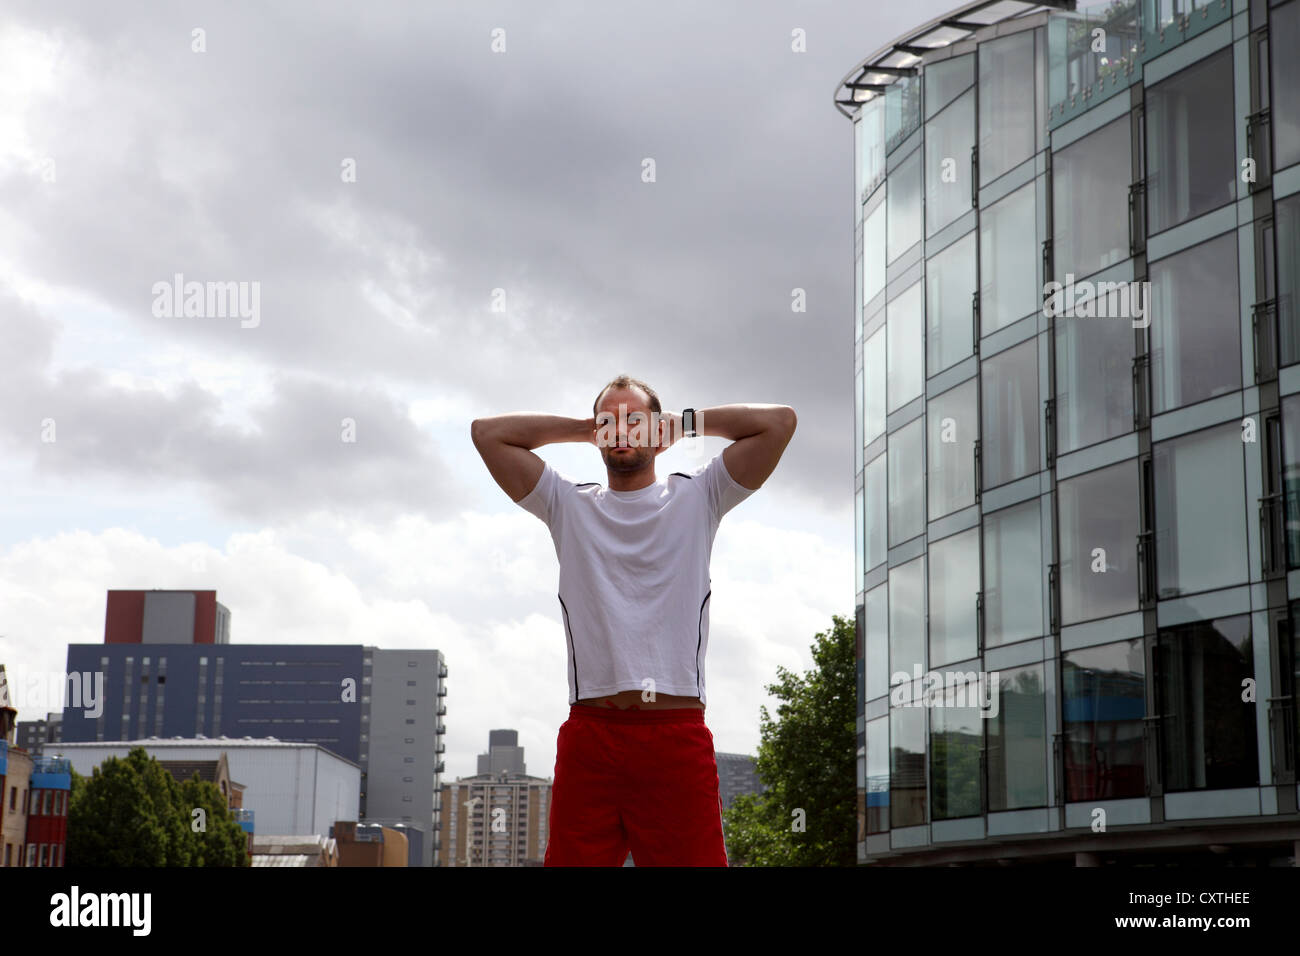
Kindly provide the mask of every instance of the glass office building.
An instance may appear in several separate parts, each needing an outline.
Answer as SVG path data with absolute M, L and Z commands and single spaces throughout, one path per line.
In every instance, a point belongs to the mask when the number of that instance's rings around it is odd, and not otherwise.
M 857 564 L 859 861 L 875 865 L 1212 863 L 1294 865 L 1298 844 L 1294 625 L 1300 606 L 1300 0 L 1118 0 L 1106 4 L 979 2 L 960 7 L 882 46 L 840 81 L 834 101 L 855 132 L 855 529 Z

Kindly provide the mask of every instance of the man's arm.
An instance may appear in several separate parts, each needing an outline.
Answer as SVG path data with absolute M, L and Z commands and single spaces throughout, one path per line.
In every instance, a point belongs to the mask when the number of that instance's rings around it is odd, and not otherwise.
M 697 410 L 697 431 L 700 435 L 721 437 L 733 440 L 723 451 L 722 456 L 728 472 L 737 483 L 751 491 L 760 488 L 776 467 L 797 426 L 797 416 L 790 406 L 763 404 L 733 404 Z
M 538 413 L 524 412 L 474 419 L 471 424 L 471 438 L 497 484 L 516 503 L 527 496 L 535 487 L 546 463 L 530 449 L 558 442 L 587 442 L 595 444 L 595 418 L 581 419 Z

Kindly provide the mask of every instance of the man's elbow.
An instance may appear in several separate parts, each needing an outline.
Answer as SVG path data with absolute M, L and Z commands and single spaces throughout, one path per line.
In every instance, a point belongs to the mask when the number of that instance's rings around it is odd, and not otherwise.
M 487 422 L 483 419 L 474 419 L 471 423 L 471 439 L 477 448 L 484 440 L 487 427 Z
M 778 412 L 778 417 L 779 427 L 789 435 L 793 435 L 797 425 L 797 416 L 794 409 L 789 406 L 781 406 Z

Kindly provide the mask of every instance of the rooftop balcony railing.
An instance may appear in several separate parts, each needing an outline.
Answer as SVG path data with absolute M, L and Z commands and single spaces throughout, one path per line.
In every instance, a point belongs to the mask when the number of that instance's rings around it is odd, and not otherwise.
M 1055 13 L 1049 18 L 1047 32 L 1049 125 L 1056 125 L 1073 117 L 1128 86 L 1141 75 L 1138 66 L 1140 50 L 1140 10 L 1138 0 L 1115 0 L 1109 3 L 1075 11 Z

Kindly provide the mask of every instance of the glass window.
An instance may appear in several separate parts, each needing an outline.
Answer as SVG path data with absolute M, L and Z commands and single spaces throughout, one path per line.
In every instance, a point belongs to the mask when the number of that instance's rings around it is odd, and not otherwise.
M 890 823 L 889 798 L 890 786 L 889 717 L 882 717 L 866 722 L 865 730 L 866 744 L 866 800 L 867 834 L 873 834 L 888 831 Z
M 1146 188 L 1150 234 L 1154 234 L 1219 207 L 1236 198 L 1236 182 L 1232 57 L 1230 46 L 1146 90 L 1147 171 Z
M 1280 94 L 1271 103 L 1271 121 L 1276 162 L 1275 168 L 1281 168 L 1300 161 L 1300 98 L 1286 93 L 1300 89 L 1300 60 L 1294 53 L 1300 46 L 1300 5 L 1292 3 L 1270 11 L 1268 28 L 1272 49 L 1269 59 L 1272 70 L 1272 88 Z
M 998 706 L 987 716 L 987 765 L 989 810 L 993 812 L 1047 806 L 1045 698 L 1043 664 L 1038 663 L 999 672 L 997 684 Z
M 886 560 L 887 506 L 887 480 L 886 454 L 880 454 L 866 466 L 864 478 L 865 490 L 865 570 L 871 570 Z
M 888 441 L 888 546 L 893 547 L 922 533 L 925 525 L 924 499 L 923 416 L 890 435 Z
M 865 700 L 873 700 L 887 695 L 890 689 L 888 619 L 888 585 L 880 584 L 865 595 Z
M 982 363 L 982 411 L 981 450 L 982 488 L 992 488 L 1040 470 L 1038 379 L 1038 346 L 1036 337 L 995 355 Z
M 865 444 L 865 434 L 863 416 L 863 398 L 865 389 L 862 369 L 858 369 L 855 375 L 855 429 L 859 435 L 859 439 L 856 443 L 855 454 L 855 474 L 862 469 L 863 461 L 863 448 Z
M 1300 362 L 1300 194 L 1276 202 L 1275 208 L 1276 266 L 1277 284 L 1277 312 L 1279 339 L 1280 365 L 1288 365 Z
M 911 679 L 915 665 L 925 671 L 925 624 L 926 590 L 923 556 L 890 569 L 888 578 L 889 666 L 892 687 L 894 674 L 903 673 Z
M 1283 461 L 1282 489 L 1284 493 L 1285 523 L 1288 558 L 1288 568 L 1300 568 L 1300 394 L 1283 398 L 1281 403 Z
M 923 318 L 922 285 L 918 281 L 887 304 L 888 358 L 887 392 L 888 398 L 888 411 L 892 413 L 922 394 L 924 369 Z
M 971 209 L 970 157 L 974 139 L 974 90 L 961 96 L 926 125 L 925 139 L 926 163 L 925 173 L 927 237 L 931 236 Z
M 922 149 L 916 149 L 889 175 L 886 196 L 888 219 L 888 260 L 891 264 L 921 239 L 922 191 Z
M 884 100 L 877 97 L 861 106 L 859 113 L 857 154 L 859 159 L 859 202 L 866 198 L 885 177 L 884 120 Z
M 1054 208 L 1053 255 L 1054 271 L 1063 278 L 1073 273 L 1075 282 L 1129 257 L 1128 188 L 1131 180 L 1130 117 L 1126 115 L 1054 154 L 1052 158 L 1052 188 Z
M 1062 623 L 1067 624 L 1137 610 L 1136 539 L 1139 528 L 1137 462 L 1130 460 L 1058 482 L 1060 549 L 1060 594 Z
M 1241 701 L 1243 682 L 1254 679 L 1255 674 L 1249 614 L 1160 630 L 1157 641 L 1156 674 L 1157 713 L 1164 715 L 1159 724 L 1165 791 L 1179 791 L 1259 786 L 1260 781 L 1256 729 L 1256 707 Z
M 1152 396 L 1154 412 L 1163 412 L 1239 389 L 1242 385 L 1236 230 L 1151 264 L 1150 268 L 1151 284 L 1150 321 Z
M 973 298 L 976 286 L 976 233 L 971 231 L 928 260 L 926 267 L 927 374 L 932 376 L 972 354 L 973 348 Z
M 892 827 L 903 827 L 924 824 L 926 820 L 925 707 L 896 707 L 890 709 L 890 822 Z
M 989 183 L 1031 156 L 1035 145 L 1035 48 L 1033 31 L 1025 31 L 1014 35 L 981 44 L 979 50 L 979 168 L 981 185 Z
M 929 615 L 930 667 L 936 667 L 976 657 L 978 650 L 976 630 L 977 624 L 977 599 L 980 588 L 979 531 L 977 527 L 929 544 Z
M 862 277 L 864 306 L 869 305 L 872 301 L 885 287 L 886 275 L 886 202 L 880 202 L 864 219 Z
M 925 66 L 923 75 L 925 95 L 926 119 L 930 119 L 974 83 L 974 54 L 968 54 Z
M 883 326 L 864 342 L 863 363 L 864 444 L 874 440 L 884 433 L 886 425 L 886 331 Z
M 983 720 L 978 706 L 957 706 L 953 701 L 961 703 L 978 697 L 978 687 L 962 685 L 944 692 L 944 704 L 931 709 L 931 778 L 933 819 L 938 820 L 974 816 L 981 812 L 980 783 L 980 753 L 983 747 Z
M 1159 598 L 1164 598 L 1244 583 L 1248 580 L 1243 446 L 1240 422 L 1232 422 L 1153 445 L 1155 488 L 1155 530 Z
M 1132 359 L 1134 352 L 1134 333 L 1130 321 L 1057 316 L 1055 320 L 1056 336 L 1056 394 L 1057 452 L 1062 454 L 1127 433 L 1133 429 Z
M 934 520 L 946 514 L 974 504 L 974 443 L 978 435 L 978 422 L 976 380 L 972 378 L 928 402 L 927 417 L 929 421 L 928 465 L 929 520 Z
M 898 78 L 889 88 L 885 96 L 885 126 L 887 150 L 891 151 L 898 147 L 920 124 L 920 105 L 921 85 L 919 76 L 913 75 Z
M 1065 777 L 1067 802 L 1146 796 L 1143 721 L 1145 713 L 1145 660 L 1141 638 L 1062 653 L 1063 701 L 1063 724 L 1065 735 Z
M 864 495 L 862 490 L 857 490 L 855 496 L 855 593 L 862 589 L 864 576 L 864 528 L 865 524 L 864 513 Z
M 1035 187 L 1032 181 L 980 213 L 980 267 L 981 333 L 986 335 L 1042 308 L 1041 290 L 1036 282 L 1039 252 L 1036 236 Z
M 984 646 L 993 647 L 1043 635 L 1042 555 L 1039 499 L 1035 499 L 984 516 Z

